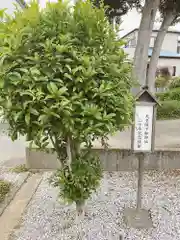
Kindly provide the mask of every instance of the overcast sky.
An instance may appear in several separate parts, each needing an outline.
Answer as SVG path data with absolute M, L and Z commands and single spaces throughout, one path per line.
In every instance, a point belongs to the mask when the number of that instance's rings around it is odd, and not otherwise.
M 123 17 L 123 22 L 121 26 L 121 36 L 127 33 L 135 28 L 137 28 L 139 27 L 140 19 L 141 15 L 136 12 L 136 10 L 132 10 L 132 11 L 128 13 L 128 14 Z M 13 12 L 13 3 L 16 1 L 14 0 L 0 0 L 0 8 L 7 8 L 8 12 L 11 13 Z M 42 7 L 46 5 L 45 4 L 46 0 L 39 0 L 40 3 Z M 175 29 L 180 30 L 180 24 L 179 24 L 172 28 Z M 57 1 L 55 0 L 50 0 L 53 1 Z M 28 3 L 29 0 L 27 0 Z M 157 23 L 156 25 L 158 25 Z
M 135 9 L 133 10 L 123 17 L 123 22 L 121 26 L 122 31 L 121 32 L 122 35 L 127 33 L 133 29 L 139 27 L 141 17 L 140 13 L 139 15 Z M 176 24 L 178 25 L 171 27 L 171 29 L 175 30 L 179 30 L 180 32 L 180 24 Z M 155 25 L 156 29 L 160 24 L 156 23 Z

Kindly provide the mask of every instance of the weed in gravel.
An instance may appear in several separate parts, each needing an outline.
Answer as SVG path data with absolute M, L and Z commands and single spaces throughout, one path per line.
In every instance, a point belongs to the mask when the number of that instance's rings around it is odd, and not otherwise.
M 0 179 L 0 202 L 2 202 L 7 194 L 10 190 L 11 184 L 10 182 Z
M 28 172 L 29 170 L 26 166 L 25 164 L 20 164 L 22 165 L 18 165 L 10 170 L 13 172 L 16 173 Z

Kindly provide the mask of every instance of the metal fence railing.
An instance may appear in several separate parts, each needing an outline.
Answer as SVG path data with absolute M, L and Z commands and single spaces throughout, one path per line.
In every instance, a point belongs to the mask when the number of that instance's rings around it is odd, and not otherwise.
M 164 88 L 155 88 L 156 92 L 156 93 L 165 92 L 169 89 L 166 87 Z

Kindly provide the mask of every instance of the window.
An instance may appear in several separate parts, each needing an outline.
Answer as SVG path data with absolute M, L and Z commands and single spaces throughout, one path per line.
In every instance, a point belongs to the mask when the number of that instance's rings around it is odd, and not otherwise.
M 136 39 L 134 38 L 130 40 L 130 46 L 132 47 L 136 47 Z
M 130 39 L 127 43 L 126 47 L 133 48 L 137 47 L 136 46 L 136 38 L 132 38 L 134 39 Z
M 176 66 L 173 66 L 173 71 L 172 76 L 176 76 Z
M 177 52 L 179 55 L 180 51 L 180 46 L 177 46 Z
M 155 42 L 156 38 L 155 36 L 151 36 L 150 42 L 150 46 L 151 48 L 154 47 Z

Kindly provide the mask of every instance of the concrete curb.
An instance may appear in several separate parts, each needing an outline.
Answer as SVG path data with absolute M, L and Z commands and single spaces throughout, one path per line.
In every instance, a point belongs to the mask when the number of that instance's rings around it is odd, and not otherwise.
M 23 185 L 27 180 L 30 174 L 31 173 L 27 173 L 27 174 L 22 181 L 19 186 L 16 186 L 12 184 L 12 188 L 5 198 L 3 202 L 1 203 L 0 204 L 0 217 L 13 199 L 18 191 L 20 190 Z
M 26 209 L 28 205 L 35 193 L 41 182 L 42 178 L 42 174 L 38 173 L 39 174 L 33 174 L 29 177 L 27 182 L 23 184 L 23 185 L 16 194 L 14 198 L 4 211 L 0 218 L 0 235 L 2 240 L 10 240 L 13 234 L 13 230 L 18 227 L 21 221 L 22 215 Z

